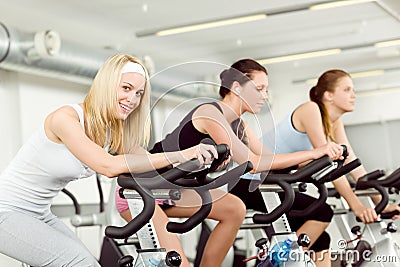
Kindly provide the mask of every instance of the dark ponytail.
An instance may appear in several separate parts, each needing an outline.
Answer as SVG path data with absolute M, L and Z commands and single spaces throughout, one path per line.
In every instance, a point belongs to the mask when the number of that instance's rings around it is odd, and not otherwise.
M 311 101 L 315 102 L 319 102 L 322 101 L 318 99 L 319 97 L 318 93 L 317 95 L 317 90 L 316 86 L 314 86 L 310 89 L 309 93 L 309 97 Z

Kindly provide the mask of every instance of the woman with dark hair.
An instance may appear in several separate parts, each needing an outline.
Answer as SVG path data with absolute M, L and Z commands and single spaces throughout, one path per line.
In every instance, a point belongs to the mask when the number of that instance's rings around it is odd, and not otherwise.
M 248 112 L 252 114 L 259 113 L 267 98 L 268 79 L 267 70 L 253 59 L 241 59 L 220 74 L 221 81 L 220 94 L 222 98 L 220 101 L 202 104 L 196 107 L 186 115 L 177 128 L 156 144 L 150 152 L 155 153 L 166 151 L 180 150 L 198 144 L 205 138 L 212 138 L 216 144 L 226 144 L 230 147 L 232 159 L 239 164 L 251 161 L 254 168 L 252 172 L 260 172 L 272 169 L 280 169 L 295 165 L 327 155 L 334 159 L 340 158 L 342 153 L 342 147 L 332 142 L 327 142 L 325 145 L 312 150 L 302 151 L 288 154 L 274 155 L 268 148 L 263 146 L 256 135 L 241 118 L 242 114 Z M 222 221 L 217 217 L 210 217 L 220 222 L 209 237 L 204 251 L 201 266 L 220 266 L 229 248 L 233 244 L 234 238 L 242 222 L 232 217 L 231 212 L 235 212 L 235 206 L 224 199 L 236 199 L 233 195 L 227 194 L 218 200 L 214 198 L 213 209 L 222 212 L 218 216 L 225 214 L 226 220 L 231 222 L 234 226 L 231 231 L 235 235 L 221 235 L 219 231 L 226 222 Z M 179 215 L 179 206 L 164 211 L 170 216 Z M 121 207 L 120 211 L 129 220 L 125 213 L 129 213 L 126 205 L 125 211 Z M 117 196 L 116 202 L 121 204 L 125 202 Z M 232 179 L 239 179 L 239 177 L 232 177 Z

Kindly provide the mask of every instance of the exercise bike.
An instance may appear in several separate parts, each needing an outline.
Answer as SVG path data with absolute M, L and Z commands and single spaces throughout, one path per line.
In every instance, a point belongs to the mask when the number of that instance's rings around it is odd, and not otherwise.
M 284 204 L 288 196 L 290 196 L 288 187 L 299 182 L 296 189 L 302 192 L 306 191 L 306 184 L 311 183 L 318 189 L 319 196 L 310 207 L 303 210 L 296 210 L 290 209 L 291 205 L 288 205 L 285 212 L 294 218 L 308 217 L 315 212 L 326 201 L 328 193 L 325 183 L 330 182 L 340 177 L 361 165 L 361 162 L 357 159 L 345 165 L 344 160 L 347 156 L 347 150 L 344 145 L 343 159 L 331 162 L 327 156 L 314 161 L 292 174 L 268 174 L 264 175 L 264 184 L 259 187 L 264 199 L 267 210 L 276 209 L 275 207 L 281 207 L 280 199 L 277 195 L 277 190 L 266 184 L 279 184 L 285 191 Z M 259 252 L 257 256 L 261 261 L 257 266 L 315 266 L 314 262 L 310 259 L 308 252 L 304 252 L 303 247 L 308 247 L 311 241 L 306 234 L 301 234 L 297 237 L 296 233 L 292 232 L 285 214 L 277 218 L 269 218 L 272 223 L 272 228 L 268 232 L 268 238 L 262 238 L 256 241 Z M 265 217 L 253 217 L 254 223 L 266 223 Z M 284 188 L 280 185 L 286 184 Z
M 139 247 L 136 251 L 135 258 L 130 255 L 125 255 L 120 258 L 118 265 L 122 267 L 134 266 L 138 267 L 157 266 L 180 266 L 181 259 L 179 254 L 175 252 L 170 252 L 166 253 L 165 249 L 161 248 L 153 225 L 151 219 L 155 206 L 154 198 L 160 198 L 162 195 L 153 190 L 166 189 L 170 191 L 167 194 L 169 198 L 180 199 L 179 189 L 183 188 L 192 189 L 202 198 L 202 206 L 195 214 L 183 222 L 169 222 L 167 226 L 168 231 L 176 233 L 184 233 L 191 230 L 205 219 L 211 211 L 212 204 L 211 197 L 209 190 L 220 187 L 226 184 L 232 183 L 232 177 L 238 177 L 252 169 L 251 162 L 246 162 L 216 178 L 210 179 L 206 174 L 215 169 L 229 156 L 229 148 L 224 145 L 218 145 L 217 150 L 219 155 L 218 160 L 213 161 L 210 167 L 197 171 L 199 167 L 199 163 L 198 159 L 189 161 L 154 177 L 137 177 L 130 174 L 122 175 L 118 177 L 118 183 L 122 188 L 120 192 L 121 196 L 128 199 L 128 203 L 133 219 L 129 223 L 122 227 L 114 226 L 108 226 L 105 231 L 106 237 L 114 239 L 125 239 L 136 233 L 139 241 Z M 106 266 L 116 266 L 114 265 L 103 265 Z
M 340 255 L 340 263 L 342 267 L 366 267 L 379 266 L 386 267 L 398 265 L 400 261 L 399 246 L 394 240 L 391 234 L 397 231 L 397 226 L 392 222 L 387 223 L 382 220 L 361 226 L 357 225 L 349 227 L 353 223 L 361 222 L 351 214 L 346 213 L 339 215 L 335 215 L 335 220 L 343 238 L 341 248 L 345 251 Z M 375 207 L 376 214 L 381 214 L 381 219 L 388 219 L 398 213 L 394 212 L 385 214 L 381 213 L 388 203 L 389 199 L 387 188 L 394 188 L 399 191 L 400 185 L 400 167 L 385 178 L 379 179 L 385 175 L 385 171 L 379 170 L 373 171 L 358 179 L 355 185 L 356 195 L 363 196 L 370 196 L 377 193 L 381 195 L 382 199 Z M 364 198 L 363 204 L 370 207 L 374 206 L 370 198 Z
M 328 157 L 324 157 L 320 159 L 312 162 L 295 173 L 278 175 L 264 174 L 267 181 L 268 185 L 264 184 L 258 185 L 263 197 L 269 213 L 263 214 L 250 210 L 247 213 L 246 219 L 240 230 L 250 230 L 256 243 L 262 255 L 266 253 L 262 252 L 266 247 L 270 247 L 282 240 L 290 239 L 293 241 L 297 240 L 297 244 L 301 246 L 308 246 L 310 241 L 306 235 L 302 235 L 298 238 L 295 233 L 291 232 L 289 224 L 284 214 L 291 209 L 294 199 L 294 191 L 292 184 L 300 182 L 311 182 L 315 183 L 320 192 L 320 197 L 310 209 L 302 211 L 291 211 L 293 215 L 296 213 L 300 216 L 306 216 L 316 210 L 321 203 L 324 203 L 327 197 L 327 191 L 323 184 L 333 180 L 347 173 L 362 164 L 357 160 L 343 166 L 344 160 L 333 162 Z M 292 254 L 296 254 L 296 266 L 306 266 L 310 260 L 304 253 L 300 247 L 295 248 L 296 241 L 292 247 Z M 207 236 L 209 225 L 203 225 L 200 240 L 204 243 Z M 282 203 L 278 196 L 277 191 L 283 191 L 285 195 Z M 305 189 L 304 183 L 298 186 L 300 192 Z M 243 266 L 247 263 L 241 263 L 234 261 L 236 266 Z M 246 262 L 254 258 L 254 256 L 244 260 Z M 198 249 L 197 256 L 201 255 L 201 250 Z M 267 236 L 264 228 L 269 228 Z M 246 256 L 250 255 L 249 249 L 247 249 Z M 226 262 L 232 266 L 232 260 Z M 273 184 L 279 185 L 277 187 L 270 186 Z M 260 257 L 259 253 L 255 258 Z M 291 266 L 295 266 L 293 262 Z

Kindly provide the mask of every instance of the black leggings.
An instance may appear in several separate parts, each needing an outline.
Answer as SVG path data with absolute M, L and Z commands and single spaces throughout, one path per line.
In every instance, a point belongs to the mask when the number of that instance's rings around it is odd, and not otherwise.
M 234 195 L 238 196 L 245 204 L 247 209 L 251 209 L 262 212 L 267 212 L 261 193 L 258 188 L 251 192 L 249 192 L 249 185 L 251 180 L 245 179 L 240 179 L 238 183 L 234 186 L 230 192 Z M 314 220 L 324 222 L 331 222 L 333 216 L 333 212 L 330 206 L 326 203 L 321 206 L 317 213 L 313 213 L 310 217 L 304 218 L 294 218 L 287 216 L 292 231 L 297 231 L 307 220 Z M 315 198 L 305 194 L 296 192 L 295 195 L 295 199 L 293 204 L 292 209 L 297 210 L 302 210 L 311 205 Z M 316 252 L 322 251 L 330 248 L 330 236 L 325 230 L 310 248 L 312 250 Z M 283 193 L 279 193 L 279 197 L 283 200 L 284 194 Z

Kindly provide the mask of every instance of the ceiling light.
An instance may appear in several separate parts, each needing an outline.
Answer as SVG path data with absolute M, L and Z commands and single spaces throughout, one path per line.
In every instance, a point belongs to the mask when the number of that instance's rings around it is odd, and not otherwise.
M 365 77 L 376 76 L 382 75 L 386 72 L 382 69 L 380 69 L 378 70 L 366 71 L 362 72 L 352 73 L 349 75 L 353 78 L 361 78 Z
M 307 10 L 311 10 L 331 8 L 342 6 L 358 4 L 360 3 L 375 2 L 379 0 L 341 0 L 343 1 L 338 1 L 322 2 L 321 4 L 309 5 L 303 5 L 297 6 L 293 9 L 273 10 L 269 12 L 265 12 L 257 14 L 251 14 L 223 19 L 198 23 L 179 26 L 169 28 L 150 30 L 141 31 L 136 33 L 136 37 L 142 37 L 154 35 L 161 36 L 171 35 L 176 34 L 200 30 L 224 26 L 241 23 L 264 19 L 268 16 L 272 16 Z
M 249 15 L 240 17 L 224 19 L 220 20 L 213 21 L 188 25 L 171 28 L 159 30 L 151 32 L 138 32 L 135 36 L 140 37 L 151 35 L 155 35 L 162 36 L 170 35 L 187 32 L 200 30 L 218 27 L 236 24 L 264 19 L 268 16 L 265 14 L 256 14 L 254 15 Z
M 366 71 L 361 72 L 349 73 L 349 75 L 353 78 L 360 78 L 364 77 L 377 76 L 385 74 L 385 70 L 381 69 L 376 70 Z M 305 83 L 312 85 L 316 84 L 318 82 L 318 78 L 313 78 L 305 80 Z M 300 81 L 296 81 L 294 82 L 298 82 Z M 304 80 L 303 81 L 304 83 Z
M 398 92 L 400 91 L 400 87 L 395 87 L 393 88 L 387 88 L 377 89 L 365 90 L 357 92 L 355 92 L 357 97 L 361 97 L 372 96 L 384 94 L 389 93 L 393 93 Z
M 400 45 L 400 39 L 396 40 L 394 40 L 388 41 L 378 42 L 373 45 L 376 47 L 386 47 Z
M 274 63 L 297 60 L 315 57 L 325 56 L 330 55 L 337 54 L 341 52 L 341 49 L 337 48 L 336 49 L 332 49 L 316 51 L 308 52 L 304 53 L 294 54 L 263 59 L 257 60 L 261 65 L 269 64 Z
M 378 42 L 374 44 L 370 44 L 359 46 L 346 47 L 331 49 L 316 51 L 294 54 L 287 55 L 268 58 L 257 60 L 262 65 L 282 62 L 289 61 L 304 59 L 308 58 L 324 56 L 338 54 L 343 51 L 352 49 L 357 48 L 362 48 L 367 47 L 374 46 L 378 48 L 382 47 L 386 47 L 400 45 L 400 39 L 396 39 L 398 40 L 394 40 Z M 366 75 L 369 76 L 373 76 L 371 75 Z
M 308 8 L 311 10 L 315 10 L 331 8 L 340 7 L 344 6 L 357 4 L 364 3 L 372 2 L 376 2 L 378 0 L 345 0 L 341 1 L 337 1 L 326 3 L 321 4 L 313 5 Z

